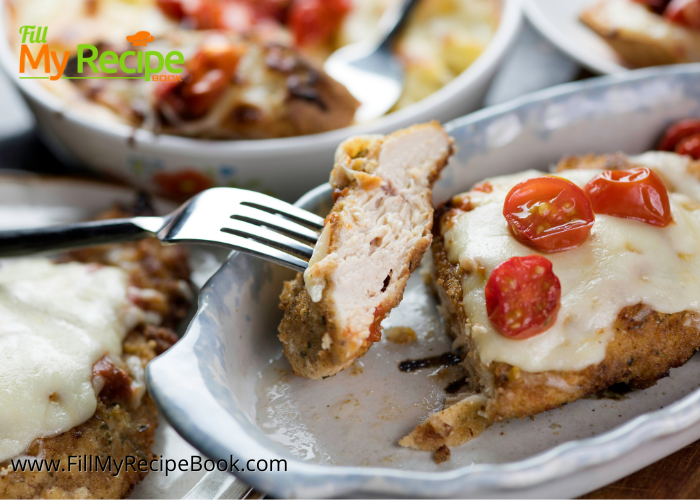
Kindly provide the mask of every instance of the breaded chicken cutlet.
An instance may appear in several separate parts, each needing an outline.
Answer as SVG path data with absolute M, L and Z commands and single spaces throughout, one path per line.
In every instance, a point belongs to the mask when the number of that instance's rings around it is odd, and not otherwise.
M 380 322 L 400 301 L 410 274 L 417 269 L 424 254 L 430 245 L 433 216 L 431 189 L 452 152 L 452 140 L 437 122 L 412 127 L 386 136 L 371 136 L 348 139 L 338 148 L 330 181 L 334 191 L 335 204 L 328 217 L 307 270 L 285 284 L 280 307 L 286 310 L 278 331 L 285 353 L 296 375 L 317 379 L 333 375 L 346 368 L 381 338 Z
M 157 408 L 144 388 L 143 371 L 148 362 L 168 349 L 178 339 L 172 329 L 185 315 L 192 296 L 189 281 L 189 267 L 185 248 L 178 246 L 163 246 L 155 239 L 75 251 L 58 258 L 58 266 L 84 262 L 96 270 L 106 266 L 117 266 L 128 274 L 130 300 L 148 317 L 148 321 L 138 321 L 125 336 L 120 357 L 105 356 L 92 366 L 92 381 L 97 397 L 96 410 L 90 418 L 67 431 L 54 436 L 35 439 L 18 458 L 61 461 L 63 468 L 69 463 L 69 456 L 74 456 L 72 471 L 14 471 L 9 460 L 0 465 L 0 498 L 126 498 L 147 473 L 125 468 L 116 476 L 116 467 L 105 471 L 78 471 L 75 457 L 88 456 L 106 463 L 107 457 L 119 462 L 128 456 L 149 461 L 156 458 L 151 451 L 158 422 Z M 116 207 L 99 218 L 112 218 L 134 215 Z M 71 294 L 69 287 L 64 293 Z
M 630 0 L 600 0 L 583 11 L 580 16 L 581 21 L 607 42 L 624 61 L 635 67 L 700 62 L 700 31 L 675 23 L 652 11 L 641 3 Z

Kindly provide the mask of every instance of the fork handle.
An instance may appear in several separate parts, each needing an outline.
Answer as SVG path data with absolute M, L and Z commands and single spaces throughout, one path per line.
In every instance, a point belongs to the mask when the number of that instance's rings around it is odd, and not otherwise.
M 108 219 L 110 220 L 84 222 L 58 226 L 52 226 L 43 228 L 0 231 L 0 257 L 13 257 L 38 253 L 60 251 L 83 247 L 94 246 L 132 241 L 152 236 L 153 233 L 136 224 L 133 219 Z

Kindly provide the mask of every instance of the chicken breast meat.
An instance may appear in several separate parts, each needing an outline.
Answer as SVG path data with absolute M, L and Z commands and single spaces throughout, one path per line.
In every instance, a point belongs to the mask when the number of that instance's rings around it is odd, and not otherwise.
M 408 278 L 418 267 L 432 240 L 433 209 L 431 189 L 452 152 L 452 140 L 438 123 L 427 123 L 385 136 L 356 137 L 346 141 L 337 149 L 335 165 L 330 178 L 335 201 L 306 272 L 285 283 L 280 306 L 285 312 L 278 332 L 295 375 L 316 379 L 333 375 L 346 368 L 381 338 L 380 322 L 400 302 Z
M 466 200 L 477 191 L 485 188 L 481 186 L 475 190 L 455 197 L 440 209 L 436 215 L 438 221 L 432 245 L 435 269 L 434 284 L 449 333 L 455 340 L 454 347 L 462 352 L 462 366 L 469 383 L 461 394 L 447 398 L 444 410 L 434 413 L 399 442 L 403 446 L 432 452 L 443 446 L 458 446 L 474 438 L 495 422 L 510 418 L 523 418 L 556 408 L 619 383 L 631 389 L 643 389 L 654 385 L 660 379 L 668 375 L 671 368 L 682 366 L 700 347 L 700 313 L 681 309 L 672 313 L 658 311 L 643 302 L 621 308 L 610 327 L 612 334 L 605 348 L 603 360 L 579 370 L 550 370 L 530 372 L 512 364 L 496 361 L 484 363 L 471 329 L 479 328 L 465 312 L 463 283 L 468 272 L 480 272 L 466 269 L 458 262 L 450 261 L 443 236 L 451 218 L 474 208 Z M 566 157 L 558 164 L 556 172 L 564 172 L 574 169 L 619 170 L 632 168 L 636 165 L 623 154 L 594 156 Z M 672 168 L 667 171 L 700 179 L 698 162 L 668 153 L 647 153 L 647 166 L 672 161 Z M 680 198 L 691 212 L 698 209 L 698 204 L 689 198 Z M 673 192 L 673 178 L 663 176 L 663 170 L 658 172 Z M 630 246 L 631 251 L 640 251 Z

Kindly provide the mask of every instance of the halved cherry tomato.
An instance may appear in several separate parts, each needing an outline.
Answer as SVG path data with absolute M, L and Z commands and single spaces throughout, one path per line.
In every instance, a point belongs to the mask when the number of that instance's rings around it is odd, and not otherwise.
M 658 149 L 664 151 L 674 151 L 679 142 L 686 137 L 700 132 L 700 119 L 691 118 L 679 121 L 668 128 L 659 144 Z
M 167 16 L 179 21 L 191 29 L 228 29 L 242 33 L 249 31 L 258 20 L 272 20 L 279 23 L 284 17 L 286 7 L 291 0 L 157 0 L 157 5 Z
M 672 218 L 667 190 L 658 175 L 646 167 L 639 167 L 628 170 L 616 170 L 606 171 L 596 176 L 586 185 L 584 189 L 592 204 L 594 213 L 638 220 L 650 224 L 663 227 L 669 223 Z
M 512 339 L 525 339 L 545 331 L 555 323 L 560 305 L 561 287 L 559 280 L 552 270 L 552 263 L 543 256 L 533 255 L 522 257 L 513 257 L 503 262 L 493 270 L 485 287 L 485 298 L 488 317 L 501 334 Z
M 700 159 L 700 133 L 696 133 L 689 136 L 684 137 L 677 145 L 675 149 L 675 153 L 682 155 L 688 155 L 696 159 Z
M 579 246 L 589 234 L 594 221 L 594 215 L 589 201 L 582 189 L 568 180 L 552 176 L 546 176 L 526 180 L 513 187 L 506 197 L 503 213 L 515 237 L 523 243 L 544 252 L 557 252 Z
M 206 29 L 225 28 L 221 25 L 223 1 L 218 0 L 157 0 L 157 5 L 166 16 L 181 22 L 191 29 Z
M 165 101 L 179 117 L 186 120 L 197 119 L 206 114 L 221 96 L 234 75 L 238 62 L 245 50 L 244 46 L 230 44 L 205 46 L 188 62 L 182 76 L 182 82 L 160 82 L 155 92 L 158 107 Z
M 258 18 L 275 19 L 281 23 L 285 21 L 287 10 L 291 6 L 292 0 L 246 0 L 252 7 L 256 13 Z
M 693 29 L 700 29 L 700 0 L 671 0 L 671 1 L 664 11 L 663 16 L 670 21 Z
M 350 11 L 351 7 L 349 0 L 294 0 L 289 11 L 288 24 L 294 35 L 296 44 L 300 46 L 307 46 L 322 43 L 330 39 L 340 25 L 345 15 Z
M 162 171 L 158 172 L 153 176 L 153 180 L 159 187 L 161 192 L 168 197 L 178 200 L 183 201 L 215 185 L 214 180 L 195 169 L 185 169 L 180 171 L 172 172 Z

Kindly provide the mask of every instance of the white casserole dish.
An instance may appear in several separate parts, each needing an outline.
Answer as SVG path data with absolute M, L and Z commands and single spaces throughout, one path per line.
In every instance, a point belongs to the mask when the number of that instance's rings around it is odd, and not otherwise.
M 261 491 L 279 497 L 461 497 L 568 498 L 580 496 L 639 469 L 700 438 L 700 359 L 696 357 L 651 388 L 629 394 L 622 400 L 584 399 L 530 419 L 498 423 L 476 439 L 452 450 L 450 461 L 437 466 L 430 453 L 400 448 L 396 442 L 443 402 L 442 386 L 425 372 L 406 374 L 397 370 L 397 361 L 442 353 L 451 344 L 442 330 L 434 305 L 418 272 L 410 280 L 402 303 L 382 326 L 411 326 L 419 337 L 417 343 L 401 346 L 383 340 L 371 349 L 358 366 L 321 382 L 291 376 L 276 335 L 281 313 L 276 306 L 283 282 L 292 272 L 235 252 L 202 290 L 198 312 L 181 342 L 149 365 L 147 377 L 151 393 L 165 415 L 182 436 L 209 457 L 219 459 L 286 459 L 288 472 L 239 471 L 237 475 Z M 700 115 L 700 65 L 646 70 L 561 86 L 448 123 L 458 150 L 435 189 L 434 199 L 437 204 L 485 177 L 533 168 L 543 169 L 568 154 L 601 153 L 619 151 L 634 154 L 653 148 L 663 130 L 677 119 Z M 308 193 L 297 204 L 310 210 L 328 210 L 332 190 L 325 184 Z
M 462 74 L 439 91 L 412 106 L 369 123 L 309 136 L 255 141 L 212 141 L 164 135 L 159 136 L 123 125 L 101 123 L 84 114 L 73 111 L 67 103 L 50 92 L 38 81 L 18 79 L 18 61 L 8 42 L 8 12 L 4 1 L 0 9 L 0 66 L 18 86 L 36 116 L 41 133 L 53 151 L 66 161 L 85 165 L 123 180 L 135 186 L 151 191 L 163 192 L 153 178 L 158 172 L 187 176 L 187 172 L 196 172 L 217 185 L 249 188 L 269 192 L 287 200 L 294 200 L 311 187 L 327 180 L 329 167 L 336 145 L 351 135 L 386 132 L 415 123 L 430 120 L 448 121 L 478 108 L 498 67 L 515 40 L 521 25 L 521 0 L 502 0 L 502 14 L 496 34 L 481 56 Z

